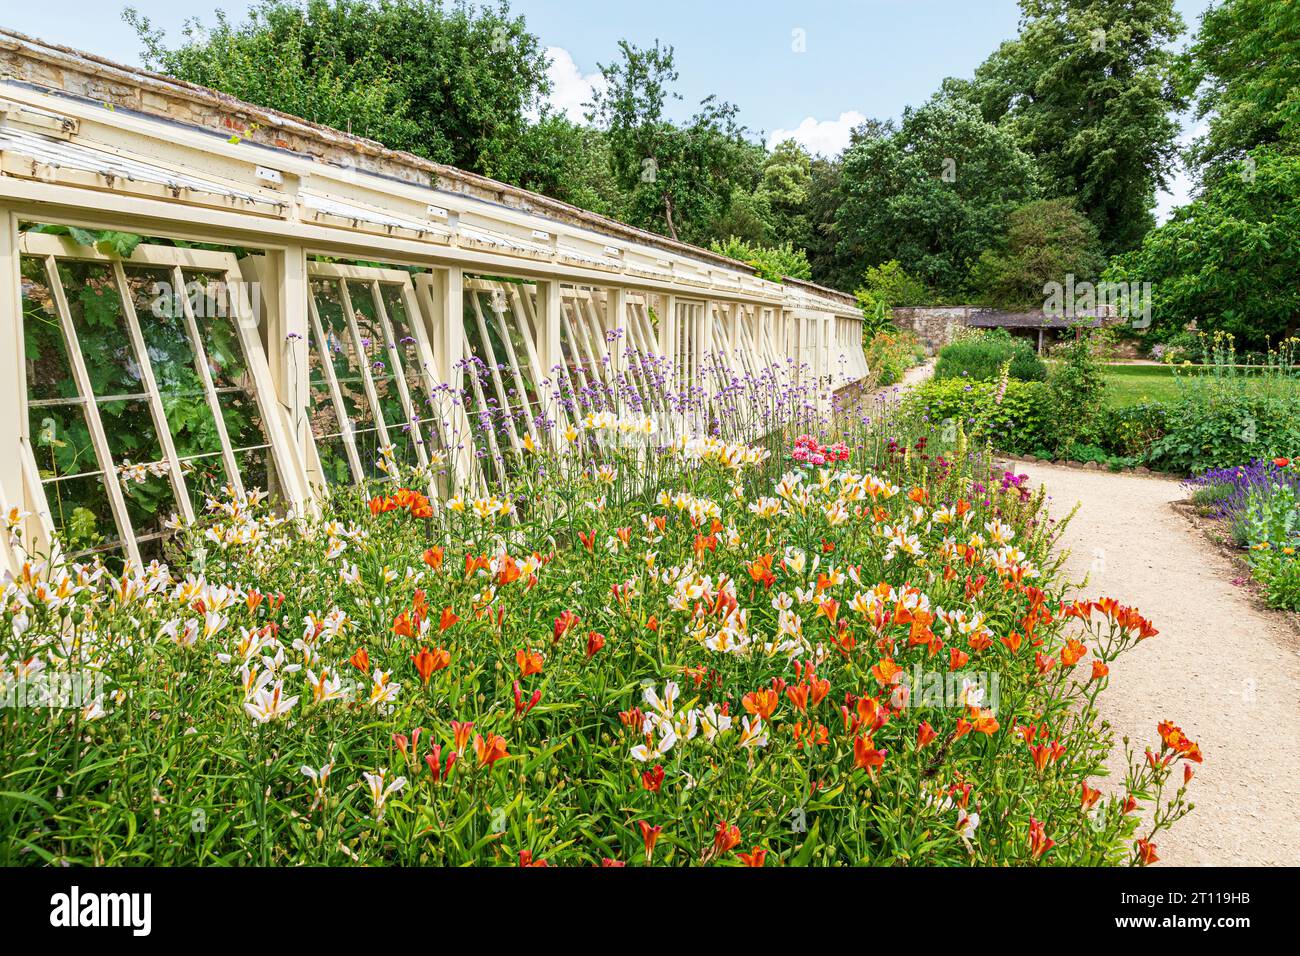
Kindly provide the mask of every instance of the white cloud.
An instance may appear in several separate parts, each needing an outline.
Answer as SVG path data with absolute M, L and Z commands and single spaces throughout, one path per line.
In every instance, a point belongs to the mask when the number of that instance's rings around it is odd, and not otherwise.
M 597 89 L 604 90 L 607 86 L 604 76 L 598 71 L 586 74 L 581 72 L 570 53 L 564 48 L 552 46 L 545 50 L 551 61 L 548 72 L 553 88 L 548 100 L 551 108 L 577 123 L 585 122 L 586 103 L 591 101 L 593 91 Z
M 768 149 L 787 139 L 793 138 L 812 153 L 833 156 L 843 151 L 849 144 L 851 130 L 866 120 L 866 115 L 856 111 L 841 112 L 837 119 L 819 120 L 811 116 L 806 118 L 793 130 L 777 129 L 768 138 Z

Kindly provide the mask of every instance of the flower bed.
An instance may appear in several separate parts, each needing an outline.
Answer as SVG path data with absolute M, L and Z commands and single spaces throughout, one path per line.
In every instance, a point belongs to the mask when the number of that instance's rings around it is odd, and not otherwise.
M 973 469 L 960 446 L 935 459 L 901 438 L 881 460 L 863 460 L 881 439 L 858 428 L 789 446 L 754 447 L 701 438 L 654 450 L 617 428 L 573 438 L 586 462 L 533 451 L 509 498 L 449 497 L 379 485 L 366 497 L 339 491 L 316 519 L 275 517 L 255 500 L 212 502 L 209 518 L 186 531 L 183 569 L 32 565 L 4 588 L 0 673 L 8 704 L 0 714 L 0 863 L 309 864 L 1105 864 L 1156 861 L 1155 836 L 1189 810 L 1184 798 L 1200 749 L 1167 721 L 1126 777 L 1101 794 L 1102 763 L 1114 743 L 1096 711 L 1114 658 L 1158 632 L 1138 611 L 1108 599 L 1064 600 L 1040 499 L 1006 476 Z M 58 676 L 86 692 L 65 707 Z M 1156 808 L 1155 821 L 1139 834 L 1140 805 Z
M 1300 462 L 1285 456 L 1269 460 L 1256 460 L 1246 466 L 1206 470 L 1189 481 L 1193 502 L 1205 513 L 1224 522 L 1234 543 L 1246 550 L 1251 573 L 1263 588 L 1266 601 L 1271 607 L 1294 611 L 1300 609 Z

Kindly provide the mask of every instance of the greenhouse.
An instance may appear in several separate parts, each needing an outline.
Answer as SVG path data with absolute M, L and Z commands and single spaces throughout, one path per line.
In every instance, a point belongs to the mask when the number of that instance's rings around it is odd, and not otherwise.
M 820 408 L 866 375 L 859 308 L 852 297 L 797 280 L 769 282 L 740 262 L 585 212 L 569 205 L 233 99 L 227 95 L 0 31 L 0 325 L 7 343 L 0 381 L 0 497 L 6 511 L 26 512 L 20 541 L 35 554 L 61 540 L 71 557 L 94 554 L 147 561 L 158 556 L 169 529 L 192 521 L 212 494 L 261 490 L 301 513 L 332 483 L 358 483 L 404 465 L 429 466 L 448 485 L 505 491 L 524 447 L 549 442 L 592 413 L 639 417 L 670 437 L 720 426 L 753 435 L 791 393 Z M 16 535 L 5 543 L 5 561 L 15 570 L 23 559 Z

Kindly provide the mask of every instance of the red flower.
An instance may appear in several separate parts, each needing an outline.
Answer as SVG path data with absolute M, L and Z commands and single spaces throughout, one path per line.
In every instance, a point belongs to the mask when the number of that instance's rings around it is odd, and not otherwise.
M 542 697 L 542 691 L 538 689 L 534 691 L 527 703 L 523 701 L 519 681 L 514 681 L 513 688 L 515 707 L 515 714 L 517 718 L 524 716 L 535 707 Z
M 650 792 L 659 793 L 661 789 L 662 783 L 665 777 L 665 773 L 662 765 L 658 764 L 651 770 L 647 770 L 642 773 L 642 783 L 643 789 Z
M 1037 820 L 1030 816 L 1029 839 L 1031 856 L 1036 860 L 1053 847 L 1056 843 L 1046 835 L 1043 822 Z
M 553 630 L 554 640 L 558 642 L 566 632 L 575 627 L 581 622 L 579 618 L 572 610 L 565 610 L 554 620 Z
M 917 748 L 919 749 L 924 747 L 938 736 L 936 732 L 927 721 L 923 721 L 918 728 L 917 737 Z
M 1137 854 L 1137 858 L 1141 864 L 1145 866 L 1158 862 L 1158 857 L 1155 851 L 1157 846 L 1148 840 L 1139 838 L 1136 842 Z
M 651 861 L 655 845 L 663 828 L 657 825 L 652 828 L 646 821 L 642 820 L 638 823 L 643 839 L 647 863 Z
M 522 676 L 526 677 L 542 671 L 544 658 L 539 652 L 520 648 L 516 653 L 516 660 Z
M 476 735 L 474 742 L 476 756 L 481 766 L 491 767 L 498 760 L 508 756 L 507 747 L 507 741 L 502 737 L 490 732 L 485 739 L 482 735 Z
M 605 646 L 606 640 L 604 635 L 595 631 L 589 631 L 586 648 L 586 656 L 589 660 Z
M 549 867 L 548 862 L 544 859 L 534 860 L 533 855 L 531 850 L 521 850 L 519 853 L 519 867 Z
M 713 846 L 713 857 L 721 857 L 736 847 L 742 838 L 738 826 L 728 824 L 724 821 L 719 821 L 716 828 Z
M 438 648 L 431 652 L 427 647 L 423 647 L 419 653 L 410 657 L 424 685 L 427 685 L 433 673 L 448 666 L 450 661 L 450 652 L 444 649 Z
M 760 868 L 764 866 L 768 850 L 755 846 L 750 853 L 741 853 L 737 854 L 738 858 L 748 867 L 753 867 Z

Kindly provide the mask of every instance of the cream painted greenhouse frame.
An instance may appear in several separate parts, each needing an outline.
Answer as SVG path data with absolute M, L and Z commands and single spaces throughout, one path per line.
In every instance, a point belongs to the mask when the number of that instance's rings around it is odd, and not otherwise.
M 710 401 L 730 376 L 778 375 L 809 389 L 829 409 L 833 391 L 865 377 L 860 312 L 852 297 L 800 281 L 770 282 L 737 261 L 592 214 L 566 204 L 183 83 L 0 29 L 0 505 L 27 512 L 21 539 L 34 552 L 48 552 L 53 527 L 30 436 L 23 334 L 21 257 L 26 254 L 73 256 L 104 263 L 117 273 L 136 264 L 221 273 L 235 294 L 239 336 L 284 497 L 295 509 L 311 510 L 325 482 L 312 416 L 311 349 L 324 338 L 311 284 L 329 278 L 371 289 L 386 367 L 360 370 L 353 394 L 376 406 L 376 376 L 392 375 L 391 403 L 415 430 L 415 463 L 444 452 L 458 481 L 485 487 L 463 405 L 439 401 L 461 378 L 473 341 L 502 343 L 483 385 L 494 401 L 514 410 L 496 452 L 509 461 L 524 441 L 547 440 L 533 418 L 576 425 L 542 382 L 555 369 L 565 389 L 598 388 L 620 412 L 636 408 L 655 418 L 666 441 L 703 425 L 676 410 L 655 382 L 665 373 Z M 118 231 L 230 250 L 251 250 L 249 255 L 143 243 L 125 263 L 61 238 L 19 230 L 29 222 Z M 339 415 L 346 396 L 329 391 L 352 480 L 366 471 L 350 416 Z M 379 288 L 396 292 L 415 343 L 397 352 Z M 181 464 L 156 427 L 176 503 L 187 507 Z M 14 571 L 24 555 L 13 535 L 0 535 L 0 558 Z M 363 331 L 347 306 L 344 322 L 354 349 Z M 97 461 L 109 461 L 102 425 L 93 429 Z M 157 384 L 143 378 L 153 419 L 159 415 Z M 145 315 L 127 323 L 137 353 Z M 126 524 L 125 552 L 135 558 L 140 549 Z M 378 411 L 377 440 L 395 437 Z M 116 523 L 123 503 L 111 500 Z

